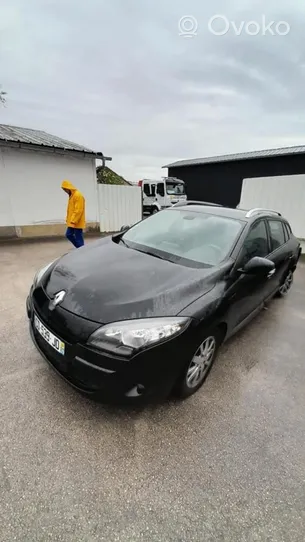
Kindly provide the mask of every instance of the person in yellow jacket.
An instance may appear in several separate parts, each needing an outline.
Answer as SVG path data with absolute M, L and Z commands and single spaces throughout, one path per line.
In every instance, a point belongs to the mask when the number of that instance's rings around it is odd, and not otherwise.
M 84 245 L 83 230 L 86 224 L 85 219 L 85 199 L 81 192 L 75 188 L 71 182 L 65 179 L 62 183 L 61 187 L 69 196 L 68 204 L 67 208 L 66 225 L 67 223 L 66 238 L 77 248 L 78 248 Z

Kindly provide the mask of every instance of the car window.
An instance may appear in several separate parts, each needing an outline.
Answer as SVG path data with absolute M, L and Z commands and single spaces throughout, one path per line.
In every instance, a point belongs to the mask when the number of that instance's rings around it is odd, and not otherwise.
M 266 257 L 269 253 L 269 249 L 267 231 L 265 221 L 261 220 L 254 225 L 250 231 L 244 242 L 241 257 L 241 265 L 245 265 L 248 261 L 254 257 Z
M 272 252 L 274 251 L 285 243 L 285 236 L 284 231 L 283 224 L 281 221 L 277 220 L 269 220 L 268 223 L 269 223 L 271 242 L 271 246 Z
M 184 195 L 185 193 L 185 185 L 182 183 L 172 183 L 167 181 L 166 184 L 166 190 L 168 195 Z
M 145 183 L 143 187 L 143 190 L 146 196 L 150 196 L 151 195 L 150 188 L 149 184 Z
M 124 234 L 123 241 L 136 250 L 149 252 L 179 264 L 196 267 L 215 266 L 225 259 L 231 250 L 244 225 L 238 220 L 206 213 L 174 209 L 162 211 L 137 224 Z
M 157 186 L 157 194 L 158 194 L 162 197 L 164 197 L 165 194 L 164 183 L 158 183 Z
M 286 236 L 286 240 L 288 241 L 290 239 L 291 235 L 291 230 L 288 224 L 289 223 L 284 223 L 284 228 Z

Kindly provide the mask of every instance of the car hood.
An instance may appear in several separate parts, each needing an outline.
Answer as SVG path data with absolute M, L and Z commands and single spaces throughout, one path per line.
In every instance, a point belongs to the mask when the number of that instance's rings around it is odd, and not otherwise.
M 176 316 L 187 306 L 210 290 L 215 285 L 215 269 L 210 268 L 200 269 L 189 268 L 160 259 L 117 244 L 109 238 L 88 244 L 81 249 L 73 250 L 64 256 L 55 264 L 45 286 L 47 294 L 50 298 L 63 289 L 66 294 L 60 306 L 65 309 L 87 319 L 104 324 L 115 321 L 140 318 L 168 316 Z

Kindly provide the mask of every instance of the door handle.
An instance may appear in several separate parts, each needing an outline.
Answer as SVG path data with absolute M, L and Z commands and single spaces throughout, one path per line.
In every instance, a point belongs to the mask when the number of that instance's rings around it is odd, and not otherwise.
M 270 278 L 275 274 L 276 270 L 274 269 L 270 271 L 267 276 L 268 280 Z

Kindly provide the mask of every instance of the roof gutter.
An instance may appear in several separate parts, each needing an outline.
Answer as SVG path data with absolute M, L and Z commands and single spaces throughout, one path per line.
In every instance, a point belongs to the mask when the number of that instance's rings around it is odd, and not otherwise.
M 169 169 L 174 168 L 189 167 L 211 165 L 228 163 L 244 161 L 253 160 L 263 160 L 275 158 L 287 157 L 304 155 L 304 151 L 300 152 L 291 152 L 274 154 L 254 155 L 249 155 L 245 156 L 241 155 L 235 155 L 232 157 L 229 155 L 222 157 L 209 158 L 196 161 L 190 160 L 185 160 L 179 161 L 162 166 L 162 169 L 165 168 Z
M 112 157 L 108 157 L 103 155 L 103 153 L 99 152 L 95 154 L 95 157 L 98 159 L 102 160 L 102 166 L 104 169 L 106 161 L 112 161 Z

